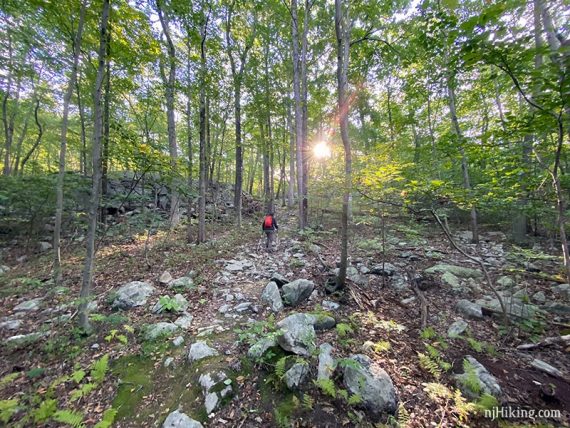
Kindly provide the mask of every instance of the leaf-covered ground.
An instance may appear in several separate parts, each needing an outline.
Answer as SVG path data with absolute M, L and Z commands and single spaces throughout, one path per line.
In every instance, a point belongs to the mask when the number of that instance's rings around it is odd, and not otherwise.
M 21 243 L 7 244 L 3 263 L 12 268 L 0 277 L 0 319 L 21 321 L 16 329 L 1 328 L 0 395 L 0 422 L 10 426 L 62 426 L 66 423 L 91 426 L 114 419 L 114 426 L 160 426 L 168 413 L 178 408 L 208 426 L 249 427 L 290 426 L 315 427 L 397 425 L 415 427 L 440 426 L 496 426 L 499 422 L 484 417 L 484 412 L 468 406 L 456 392 L 455 374 L 462 372 L 465 355 L 472 355 L 496 377 L 501 387 L 501 405 L 519 409 L 553 409 L 561 412 L 561 417 L 502 419 L 501 424 L 543 423 L 552 426 L 568 426 L 570 413 L 569 354 L 563 342 L 522 351 L 516 346 L 569 334 L 568 315 L 540 311 L 529 319 L 516 318 L 505 328 L 500 317 L 489 313 L 481 320 L 466 320 L 469 328 L 460 338 L 448 338 L 447 329 L 459 316 L 455 308 L 459 299 L 473 300 L 491 294 L 483 279 L 462 282 L 461 290 L 454 289 L 437 274 L 425 274 L 425 269 L 439 263 L 478 268 L 454 250 L 436 225 L 393 216 L 383 223 L 374 217 L 355 217 L 350 251 L 353 274 L 345 291 L 326 296 L 325 287 L 340 255 L 338 231 L 333 228 L 296 233 L 294 214 L 282 212 L 279 245 L 274 253 L 264 253 L 257 218 L 239 230 L 209 224 L 210 243 L 199 246 L 186 244 L 184 229 L 150 235 L 120 233 L 100 241 L 94 287 L 96 306 L 93 310 L 94 335 L 85 336 L 74 326 L 82 263 L 82 245 L 74 241 L 64 249 L 64 287 L 55 287 L 50 280 L 50 254 L 26 254 Z M 374 423 L 358 404 L 350 404 L 344 395 L 340 372 L 333 375 L 333 387 L 308 381 L 297 391 L 288 391 L 277 368 L 283 355 L 269 356 L 257 362 L 245 357 L 253 340 L 273 330 L 275 322 L 293 312 L 323 312 L 323 298 L 340 304 L 339 310 L 330 311 L 338 325 L 317 335 L 317 343 L 332 343 L 335 357 L 341 359 L 358 352 L 368 355 L 391 376 L 399 401 L 399 414 Z M 487 260 L 493 281 L 508 275 L 518 289 L 525 289 L 525 303 L 534 304 L 536 293 L 543 292 L 546 302 L 569 303 L 552 289 L 559 281 L 560 259 L 549 256 L 545 246 L 528 251 L 511 247 L 501 234 L 489 230 L 478 249 L 456 233 L 457 242 L 471 254 Z M 172 313 L 153 314 L 151 308 L 161 297 L 175 293 L 158 282 L 165 270 L 175 278 L 193 274 L 194 286 L 180 291 L 188 301 L 193 321 L 189 328 L 172 336 L 183 335 L 184 345 L 174 347 L 171 336 L 152 341 L 144 340 L 144 325 L 178 318 Z M 197 378 L 204 366 L 187 362 L 187 347 L 200 337 L 221 353 L 208 366 L 228 368 L 235 394 L 222 408 L 207 416 Z M 302 305 L 274 315 L 258 300 L 273 270 L 291 279 L 304 278 L 315 281 L 317 293 Z M 111 310 L 114 294 L 121 285 L 136 280 L 151 282 L 158 290 L 145 305 L 126 311 Z M 551 376 L 529 365 L 535 357 L 561 370 L 562 377 Z M 232 303 L 251 302 L 256 310 L 219 312 L 230 299 Z M 16 305 L 40 297 L 38 309 L 15 316 Z M 391 276 L 374 275 L 366 270 L 390 263 L 398 273 Z M 421 328 L 420 295 L 427 301 L 427 328 Z M 42 335 L 25 341 L 5 342 L 11 336 L 36 332 Z M 245 268 L 235 271 L 226 270 L 228 260 L 244 262 Z M 312 360 L 309 379 L 315 379 L 316 363 Z M 165 368 L 165 359 L 172 357 L 171 364 Z M 406 278 L 404 286 L 396 278 Z

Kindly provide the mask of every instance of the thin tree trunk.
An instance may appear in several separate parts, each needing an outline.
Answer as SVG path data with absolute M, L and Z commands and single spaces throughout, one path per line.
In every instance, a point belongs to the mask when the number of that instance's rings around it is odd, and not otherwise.
M 187 90 L 186 116 L 187 138 L 188 173 L 188 188 L 187 209 L 187 241 L 192 243 L 192 217 L 193 195 L 193 161 L 192 124 L 192 115 L 191 102 L 192 98 L 191 89 L 192 88 L 190 79 L 191 71 L 191 52 L 190 31 L 187 27 L 187 42 L 186 46 L 188 51 L 186 67 L 187 69 L 187 85 L 186 92 Z
M 289 137 L 289 172 L 288 189 L 288 193 L 287 204 L 289 208 L 292 208 L 294 204 L 295 182 L 295 135 L 293 125 L 291 110 L 291 106 L 289 104 L 287 107 L 287 126 Z
M 337 41 L 337 72 L 338 94 L 338 110 L 341 136 L 343 144 L 345 156 L 345 177 L 341 225 L 341 257 L 338 277 L 337 278 L 337 287 L 345 287 L 348 258 L 348 240 L 349 206 L 351 198 L 352 180 L 352 165 L 351 144 L 349 139 L 348 128 L 349 103 L 347 97 L 348 84 L 347 80 L 348 76 L 348 70 L 351 24 L 349 17 L 349 13 L 348 4 L 344 5 L 342 0 L 335 0 L 335 29 Z
M 103 119 L 104 127 L 102 157 L 102 180 L 101 184 L 102 190 L 101 192 L 104 199 L 108 193 L 108 180 L 109 158 L 110 122 L 110 107 L 111 85 L 111 79 L 110 72 L 111 74 L 110 61 L 107 59 L 106 68 L 104 99 L 104 117 Z M 107 58 L 109 58 L 110 52 L 111 34 L 112 28 L 110 23 L 107 34 L 107 41 L 106 52 Z M 103 220 L 105 219 L 104 213 L 102 216 Z
M 81 135 L 81 142 L 80 165 L 81 173 L 84 177 L 88 175 L 87 166 L 87 143 L 84 106 L 81 100 L 80 87 L 79 82 L 81 75 L 79 72 L 76 84 L 76 94 L 80 121 Z
M 198 232 L 197 243 L 205 242 L 206 238 L 205 227 L 205 210 L 206 194 L 207 148 L 207 136 L 206 111 L 207 107 L 206 102 L 206 57 L 205 44 L 207 32 L 208 18 L 205 18 L 200 30 L 201 36 L 200 55 L 201 61 L 200 85 L 199 128 L 199 192 L 198 215 L 199 222 L 198 227 Z
M 73 62 L 67 89 L 63 101 L 63 114 L 61 130 L 59 161 L 59 167 L 56 188 L 56 205 L 55 220 L 53 240 L 54 257 L 53 270 L 53 277 L 56 284 L 61 284 L 62 280 L 60 243 L 63 212 L 64 184 L 66 162 L 67 140 L 69 107 L 76 83 L 82 37 L 85 14 L 85 3 L 82 2 L 77 30 L 72 44 Z
M 36 105 L 34 111 L 34 117 L 36 125 L 38 129 L 38 134 L 36 140 L 31 148 L 28 152 L 24 157 L 21 163 L 20 170 L 20 174 L 23 175 L 26 164 L 41 142 L 43 134 L 43 127 L 39 120 L 38 113 L 40 101 L 36 98 Z
M 308 128 L 308 105 L 307 61 L 307 42 L 310 13 L 310 0 L 305 0 L 303 29 L 301 39 L 301 55 L 300 64 L 301 86 L 302 129 L 302 154 L 303 158 L 302 169 L 303 178 L 302 182 L 303 186 L 302 191 L 303 215 L 303 225 L 308 226 L 308 194 L 309 158 L 309 152 L 307 144 Z
M 102 87 L 104 75 L 106 57 L 105 59 L 107 32 L 107 28 L 110 6 L 110 0 L 103 0 L 100 33 L 100 41 L 98 53 L 98 66 L 95 84 L 94 95 L 94 120 L 92 154 L 92 163 L 93 173 L 87 237 L 86 242 L 87 249 L 82 279 L 82 284 L 80 294 L 80 302 L 78 312 L 78 321 L 81 328 L 88 332 L 91 330 L 88 314 L 88 306 L 91 293 L 91 288 L 94 264 L 95 260 L 95 243 L 97 227 L 97 219 L 99 203 L 99 194 L 101 175 L 101 151 L 102 129 L 102 108 L 101 103 Z

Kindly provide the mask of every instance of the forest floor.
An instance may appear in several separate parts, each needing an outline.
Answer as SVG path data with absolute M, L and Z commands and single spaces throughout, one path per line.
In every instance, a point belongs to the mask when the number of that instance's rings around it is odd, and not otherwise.
M 415 427 L 440 426 L 487 426 L 535 424 L 546 426 L 570 426 L 569 342 L 541 343 L 544 338 L 570 335 L 569 290 L 560 285 L 560 259 L 539 246 L 527 251 L 510 245 L 501 232 L 484 232 L 479 246 L 470 243 L 464 231 L 453 234 L 459 245 L 472 255 L 482 257 L 496 286 L 521 313 L 513 313 L 509 327 L 491 310 L 483 310 L 479 320 L 463 316 L 467 329 L 458 337 L 448 337 L 449 326 L 462 317 L 456 306 L 459 299 L 490 301 L 493 296 L 482 277 L 425 270 L 439 264 L 478 269 L 478 265 L 456 252 L 436 225 L 387 216 L 384 227 L 373 217 L 355 217 L 351 240 L 348 290 L 327 295 L 324 288 L 340 256 L 338 230 L 331 228 L 297 233 L 294 213 L 283 210 L 277 214 L 281 227 L 278 248 L 272 253 L 264 252 L 258 219 L 239 230 L 212 225 L 209 243 L 198 246 L 186 244 L 185 229 L 153 234 L 122 232 L 100 243 L 94 285 L 93 334 L 85 337 L 75 326 L 76 307 L 82 267 L 82 244 L 75 242 L 64 248 L 64 285 L 56 288 L 50 280 L 51 254 L 29 255 L 19 243 L 7 244 L 2 261 L 11 269 L 0 276 L 0 422 L 12 426 L 63 426 L 72 411 L 87 426 L 95 426 L 105 415 L 118 427 L 161 426 L 166 416 L 177 408 L 209 427 L 338 427 L 375 426 L 361 406 L 349 404 L 337 369 L 333 388 L 315 384 L 315 355 L 311 359 L 308 380 L 293 392 L 285 386 L 278 366 L 285 353 L 253 361 L 246 355 L 252 343 L 275 329 L 275 322 L 294 312 L 327 313 L 336 319 L 336 328 L 317 333 L 316 344 L 331 343 L 334 357 L 340 360 L 358 352 L 367 355 L 390 375 L 397 394 L 399 415 L 380 422 Z M 462 373 L 465 356 L 471 355 L 495 377 L 501 389 L 500 404 L 516 410 L 555 410 L 561 413 L 549 418 L 530 417 L 508 418 L 496 421 L 466 408 L 454 392 L 457 373 Z M 273 314 L 260 297 L 272 274 L 279 273 L 291 281 L 302 278 L 315 282 L 315 292 L 298 306 Z M 156 314 L 151 309 L 164 295 L 173 296 L 177 291 L 189 302 L 186 312 L 192 316 L 191 323 L 155 340 L 148 339 L 148 325 L 180 319 L 175 309 Z M 204 398 L 197 376 L 218 370 L 226 372 L 232 398 L 222 400 L 222 406 L 208 415 L 204 409 Z M 112 304 L 120 287 L 130 281 L 146 281 L 156 288 L 146 303 L 128 310 L 114 310 Z M 188 346 L 200 339 L 208 343 L 219 354 L 192 364 L 188 362 Z M 158 280 L 167 270 L 173 278 L 192 278 L 190 286 L 176 289 Z M 536 358 L 560 370 L 552 375 L 531 365 Z M 421 298 L 427 301 L 427 327 L 421 328 Z M 538 344 L 527 350 L 516 349 L 523 344 Z M 444 386 L 434 394 L 433 385 Z

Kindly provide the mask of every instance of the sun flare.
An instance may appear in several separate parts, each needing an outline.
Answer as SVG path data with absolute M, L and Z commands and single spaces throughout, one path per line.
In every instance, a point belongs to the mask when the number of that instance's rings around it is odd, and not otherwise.
M 329 158 L 331 155 L 331 149 L 326 142 L 320 142 L 313 147 L 313 152 L 316 158 L 322 159 L 325 158 Z

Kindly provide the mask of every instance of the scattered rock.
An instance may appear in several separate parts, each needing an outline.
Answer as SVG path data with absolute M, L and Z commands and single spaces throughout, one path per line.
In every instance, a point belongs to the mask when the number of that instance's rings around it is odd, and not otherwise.
M 387 262 L 380 264 L 376 265 L 370 269 L 370 273 L 372 274 L 384 276 L 392 276 L 396 273 L 398 269 L 393 264 Z
M 221 403 L 222 399 L 231 394 L 233 390 L 231 384 L 233 383 L 223 371 L 206 373 L 199 376 L 199 383 L 202 388 L 202 391 L 205 398 L 205 403 L 206 413 L 209 414 L 218 409 Z
M 378 418 L 382 413 L 395 414 L 397 407 L 396 393 L 390 376 L 367 356 L 360 354 L 349 357 L 357 364 L 349 364 L 344 367 L 344 383 L 348 390 L 352 394 L 357 394 L 361 397 L 363 406 L 373 417 Z
M 456 310 L 467 318 L 472 319 L 483 319 L 483 315 L 481 306 L 479 304 L 471 302 L 465 299 L 462 299 L 457 302 L 456 306 Z
M 547 363 L 543 361 L 538 359 L 534 359 L 530 364 L 532 367 L 544 372 L 554 377 L 562 378 L 563 379 L 564 377 L 561 371 Z
M 475 279 L 479 279 L 483 277 L 483 274 L 480 270 L 458 266 L 446 264 L 437 264 L 427 269 L 426 268 L 425 273 L 432 274 L 439 273 L 444 274 L 448 272 L 459 278 L 466 279 L 471 278 Z
M 180 412 L 177 410 L 168 415 L 161 428 L 203 428 L 203 425 L 199 422 L 191 418 L 185 414 Z
M 8 319 L 8 320 L 0 322 L 0 329 L 5 330 L 15 330 L 19 329 L 22 323 L 22 321 L 17 319 Z
M 546 301 L 546 297 L 544 293 L 544 292 L 541 291 L 534 293 L 532 297 L 533 301 L 534 301 L 539 304 L 544 304 Z
M 174 360 L 174 358 L 172 357 L 167 357 L 163 363 L 164 367 L 168 368 L 169 367 L 173 364 Z
M 515 283 L 514 279 L 509 276 L 502 276 L 495 281 L 497 285 L 498 285 L 504 288 L 509 288 L 514 287 L 516 283 Z
M 21 303 L 17 305 L 14 309 L 15 312 L 26 312 L 37 311 L 40 307 L 40 305 L 43 299 L 41 298 L 36 298 Z
M 185 289 L 190 289 L 194 287 L 194 283 L 192 278 L 188 276 L 185 276 L 172 280 L 168 283 L 168 288 Z
M 412 303 L 416 300 L 416 296 L 411 296 L 411 297 L 401 300 L 401 304 L 405 306 L 406 306 Z
M 294 353 L 298 355 L 309 356 L 315 348 L 315 340 L 316 336 L 313 324 L 315 320 L 315 316 L 300 313 L 291 315 L 277 323 L 277 327 L 282 330 L 282 334 L 278 336 L 277 340 L 279 345 L 285 350 Z
M 289 283 L 289 280 L 282 275 L 278 273 L 273 273 L 270 278 L 270 282 L 271 281 L 277 284 L 278 287 L 281 287 L 286 284 Z
M 471 375 L 467 373 L 463 373 L 455 376 L 458 386 L 465 396 L 474 399 L 483 392 L 494 396 L 499 397 L 501 393 L 501 389 L 496 378 L 491 374 L 488 371 L 485 367 L 474 358 L 468 354 L 465 358 L 473 369 L 473 371 L 479 382 L 481 391 L 473 391 L 466 386 L 466 379 Z
M 248 352 L 248 357 L 255 360 L 261 358 L 265 353 L 269 349 L 277 345 L 277 339 L 273 336 L 268 337 L 260 338 L 255 344 L 251 346 Z
M 336 319 L 328 315 L 319 314 L 314 316 L 314 321 L 313 323 L 314 329 L 319 331 L 322 330 L 328 330 L 334 328 L 336 325 Z
M 180 346 L 184 343 L 184 339 L 183 336 L 177 336 L 172 342 L 172 343 L 175 347 L 179 347 Z
M 503 305 L 504 303 L 508 315 L 523 318 L 530 318 L 535 314 L 538 308 L 534 305 L 527 303 L 520 299 L 514 296 L 510 296 L 502 295 Z M 483 298 L 476 301 L 477 304 L 486 309 L 493 311 L 498 315 L 501 316 L 502 310 L 501 305 L 498 299 L 491 296 L 484 296 Z
M 223 304 L 218 310 L 219 313 L 223 314 L 228 313 L 231 309 L 231 305 L 227 304 Z
M 328 343 L 324 343 L 320 345 L 319 350 L 318 374 L 317 377 L 318 380 L 325 379 L 329 379 L 332 375 L 336 368 L 336 360 L 332 357 L 332 353 L 333 347 Z
M 50 335 L 52 331 L 48 331 L 44 332 L 35 332 L 31 333 L 12 336 L 6 339 L 5 343 L 15 345 L 27 344 L 35 342 L 43 337 Z
M 179 326 L 171 322 L 157 322 L 159 323 L 152 324 L 148 326 L 145 335 L 145 340 L 153 340 L 159 337 L 163 336 L 168 335 L 178 330 Z
M 52 249 L 52 244 L 48 242 L 44 241 L 38 243 L 38 250 L 41 252 L 45 252 L 51 249 Z
M 181 316 L 177 318 L 174 322 L 176 325 L 183 329 L 187 329 L 190 327 L 193 320 L 193 316 L 187 313 L 186 313 Z
M 283 299 L 283 303 L 290 306 L 296 306 L 308 299 L 312 292 L 314 288 L 314 282 L 304 279 L 298 279 L 286 284 L 282 286 Z
M 155 289 L 153 286 L 146 282 L 138 281 L 133 281 L 122 286 L 118 289 L 116 297 L 112 305 L 114 308 L 123 309 L 128 309 L 146 304 L 148 297 L 154 293 Z
M 239 272 L 244 270 L 253 266 L 253 262 L 246 260 L 230 260 L 224 269 L 230 272 Z
M 557 294 L 566 299 L 570 299 L 570 284 L 560 284 L 552 287 L 552 291 L 556 294 Z
M 322 303 L 322 307 L 327 310 L 335 311 L 339 309 L 340 307 L 340 305 L 338 303 L 326 300 L 323 300 Z
M 448 337 L 455 338 L 459 336 L 463 333 L 465 332 L 468 327 L 468 323 L 461 319 L 459 319 L 452 323 L 449 327 L 447 333 Z
M 264 290 L 261 296 L 261 300 L 266 303 L 270 305 L 272 312 L 279 312 L 284 309 L 283 302 L 279 290 L 278 286 L 276 282 L 271 281 L 267 285 Z
M 239 313 L 241 313 L 249 310 L 255 312 L 251 302 L 242 302 L 234 307 L 234 310 Z
M 166 285 L 170 283 L 173 279 L 172 275 L 168 271 L 164 271 L 159 278 L 159 283 L 163 285 Z
M 559 302 L 551 302 L 543 307 L 547 312 L 559 315 L 565 316 L 570 315 L 570 306 L 564 304 Z
M 461 284 L 459 278 L 452 273 L 450 272 L 445 272 L 441 277 L 441 279 L 442 283 L 448 285 L 452 288 L 454 292 L 463 292 L 464 288 Z
M 304 362 L 298 362 L 293 365 L 290 369 L 285 372 L 284 376 L 284 380 L 288 388 L 292 390 L 295 390 L 299 388 L 305 379 L 309 371 L 308 363 Z
M 0 265 L 0 275 L 1 275 L 9 271 L 11 269 L 8 266 L 4 265 Z
M 200 360 L 207 357 L 219 355 L 218 351 L 210 347 L 203 341 L 199 341 L 192 344 L 189 349 L 188 354 L 188 359 L 190 363 Z

